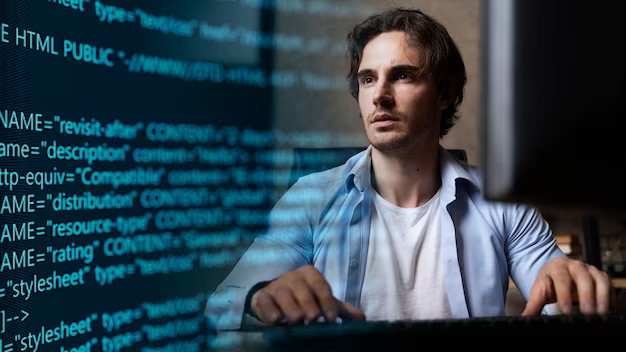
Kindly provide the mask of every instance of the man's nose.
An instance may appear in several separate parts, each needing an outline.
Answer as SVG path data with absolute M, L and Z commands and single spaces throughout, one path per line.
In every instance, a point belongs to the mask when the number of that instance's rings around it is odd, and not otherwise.
M 394 101 L 393 94 L 391 87 L 387 80 L 382 79 L 377 82 L 373 98 L 373 103 L 375 106 L 379 106 L 383 107 L 392 106 Z

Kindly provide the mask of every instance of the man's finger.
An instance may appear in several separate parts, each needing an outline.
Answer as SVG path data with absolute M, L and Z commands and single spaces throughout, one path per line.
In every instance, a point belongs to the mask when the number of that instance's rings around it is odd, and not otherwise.
M 284 287 L 279 287 L 273 294 L 273 298 L 279 307 L 282 312 L 287 318 L 290 323 L 298 323 L 303 321 L 305 316 L 304 311 L 300 307 L 293 295 L 292 291 L 288 288 Z
M 274 301 L 271 296 L 262 290 L 254 294 L 258 297 L 256 297 L 255 312 L 259 317 L 264 322 L 271 325 L 279 321 L 283 317 L 279 308 Z
M 338 315 L 344 320 L 365 320 L 366 318 L 364 313 L 350 304 L 350 303 L 338 301 Z
M 338 314 L 337 301 L 332 294 L 331 288 L 321 275 L 309 275 L 304 278 L 312 291 L 319 305 L 326 320 L 330 322 L 335 322 Z
M 530 295 L 522 313 L 522 316 L 539 315 L 543 306 L 547 304 L 552 292 L 552 281 L 547 275 L 540 274 L 535 281 L 534 285 L 530 289 Z
M 599 314 L 606 314 L 610 312 L 611 306 L 611 295 L 613 294 L 611 291 L 611 283 L 609 278 L 605 273 L 600 271 L 592 265 L 587 265 L 588 272 L 594 280 L 595 282 L 596 312 Z
M 544 306 L 554 302 L 556 298 L 553 288 L 553 283 L 550 277 L 546 275 L 540 275 L 537 279 L 530 291 L 530 296 L 523 312 L 522 311 L 522 316 L 526 316 L 539 315 Z
M 524 316 L 532 316 L 539 315 L 544 305 L 541 299 L 539 298 L 531 298 L 527 303 L 524 310 L 521 315 Z
M 559 267 L 558 269 L 548 274 L 552 280 L 554 285 L 554 290 L 558 304 L 562 314 L 568 315 L 572 313 L 572 292 L 574 287 L 573 284 L 574 284 L 570 273 L 567 267 Z
M 305 321 L 306 323 L 314 321 L 322 314 L 318 306 L 317 300 L 314 298 L 313 293 L 307 283 L 302 279 L 301 283 L 292 287 L 292 291 L 295 298 L 297 302 L 304 312 L 305 316 Z
M 595 314 L 596 310 L 596 284 L 587 267 L 583 262 L 577 261 L 570 261 L 568 267 L 571 277 L 575 284 L 581 313 L 586 314 Z

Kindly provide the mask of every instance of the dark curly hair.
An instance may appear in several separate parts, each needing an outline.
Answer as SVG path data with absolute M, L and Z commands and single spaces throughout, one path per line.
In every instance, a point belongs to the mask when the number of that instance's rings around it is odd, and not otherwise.
M 370 17 L 360 24 L 354 27 L 347 37 L 348 50 L 347 54 L 350 64 L 348 78 L 351 95 L 358 100 L 359 87 L 357 78 L 357 74 L 364 48 L 368 42 L 383 32 L 400 31 L 408 35 L 412 44 L 420 50 L 420 54 L 422 74 L 427 78 L 434 78 L 438 92 L 443 99 L 448 99 L 451 103 L 447 108 L 443 110 L 440 128 L 440 137 L 444 136 L 453 125 L 458 116 L 458 109 L 463 99 L 465 85 L 467 81 L 465 67 L 460 52 L 445 28 L 433 18 L 416 9 L 395 8 Z

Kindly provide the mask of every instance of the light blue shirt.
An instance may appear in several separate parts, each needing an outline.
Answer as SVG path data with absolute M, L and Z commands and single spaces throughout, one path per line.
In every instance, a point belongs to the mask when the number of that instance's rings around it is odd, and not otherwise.
M 305 265 L 312 265 L 323 274 L 336 298 L 358 307 L 365 274 L 370 228 L 372 201 L 371 172 L 371 146 L 339 167 L 302 177 L 280 199 L 270 213 L 268 232 L 255 240 L 230 273 L 209 298 L 205 313 L 218 330 L 239 328 L 242 323 L 245 300 L 249 289 L 258 282 L 271 280 Z M 547 223 L 535 208 L 514 204 L 497 203 L 485 200 L 481 194 L 481 177 L 476 169 L 456 159 L 440 146 L 440 165 L 442 184 L 440 203 L 442 207 L 440 256 L 443 269 L 445 286 L 453 318 L 500 316 L 505 315 L 505 300 L 510 276 L 526 299 L 539 272 L 551 259 L 564 256 L 557 246 Z M 547 314 L 555 313 L 549 305 L 543 311 Z

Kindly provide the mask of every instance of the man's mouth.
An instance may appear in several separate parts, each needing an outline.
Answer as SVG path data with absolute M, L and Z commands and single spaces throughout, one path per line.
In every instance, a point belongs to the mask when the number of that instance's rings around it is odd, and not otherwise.
M 372 121 L 372 125 L 376 126 L 377 127 L 385 127 L 393 124 L 399 120 L 399 119 L 389 114 L 381 114 L 374 116 L 374 118 Z

